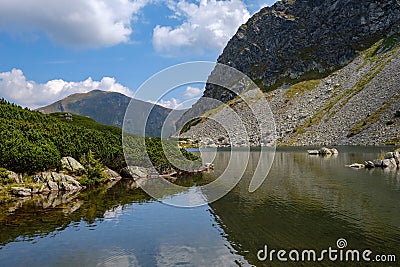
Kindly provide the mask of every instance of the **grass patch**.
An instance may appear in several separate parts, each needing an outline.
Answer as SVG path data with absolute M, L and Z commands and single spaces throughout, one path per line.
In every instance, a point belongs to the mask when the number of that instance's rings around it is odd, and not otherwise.
M 310 81 L 306 81 L 300 82 L 291 86 L 290 88 L 286 90 L 285 94 L 285 98 L 289 100 L 290 99 L 297 95 L 302 95 L 304 92 L 313 90 L 315 88 L 320 84 L 320 80 L 308 80 Z
M 393 99 L 385 104 L 372 114 L 368 116 L 359 122 L 351 129 L 347 135 L 348 138 L 352 137 L 358 134 L 362 131 L 368 128 L 379 120 L 381 115 L 389 108 L 393 100 Z
M 384 144 L 386 145 L 395 146 L 399 144 L 400 144 L 400 139 L 398 138 L 394 138 L 394 139 L 386 141 Z
M 182 128 L 180 132 L 181 134 L 187 132 L 191 127 L 196 125 L 202 122 L 204 122 L 208 119 L 203 117 L 199 117 L 194 119 L 193 119 L 186 123 Z

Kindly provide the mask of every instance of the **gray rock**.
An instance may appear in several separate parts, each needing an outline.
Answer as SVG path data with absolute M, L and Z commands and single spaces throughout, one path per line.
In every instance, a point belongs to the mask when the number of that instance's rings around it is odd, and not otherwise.
M 382 167 L 383 165 L 383 161 L 379 159 L 377 159 L 373 161 L 375 167 Z
M 41 180 L 46 183 L 49 181 L 53 181 L 53 179 L 52 174 L 47 172 L 45 172 L 41 173 L 42 180 L 41 178 Z
M 397 163 L 395 159 L 393 158 L 391 158 L 390 161 L 391 165 L 390 163 L 389 168 L 397 168 Z
M 65 191 L 76 191 L 80 189 L 81 188 L 77 187 L 74 185 L 67 182 L 63 182 L 62 181 L 61 186 L 64 192 Z
M 337 149 L 333 148 L 331 149 L 330 150 L 333 155 L 338 155 L 339 153 Z
M 64 176 L 67 182 L 71 183 L 75 186 L 78 187 L 82 187 L 80 183 L 76 180 L 70 176 L 66 175 Z
M 59 188 L 57 183 L 51 180 L 48 180 L 47 183 L 48 187 L 50 191 L 59 191 Z
M 386 159 L 390 159 L 394 158 L 394 153 L 393 152 L 389 152 L 385 154 L 384 158 Z
M 122 177 L 129 178 L 147 178 L 148 176 L 148 171 L 146 168 L 135 166 L 130 166 L 123 168 L 121 172 Z
M 84 166 L 76 160 L 74 158 L 70 157 L 64 157 L 61 159 L 62 169 L 73 172 L 79 172 L 83 170 L 84 170 Z
M 375 164 L 371 161 L 366 161 L 365 164 L 365 168 L 366 168 L 370 169 L 375 168 Z
M 122 179 L 122 177 L 116 172 L 108 168 L 104 170 L 103 173 L 108 179 L 108 180 L 112 181 L 116 181 Z
M 354 163 L 350 165 L 347 166 L 349 167 L 357 169 L 361 169 L 366 167 L 365 166 L 364 164 Z
M 63 177 L 59 174 L 55 172 L 52 172 L 51 175 L 53 179 L 52 180 L 57 183 L 61 182 L 62 178 Z
M 19 175 L 14 172 L 10 171 L 8 171 L 8 177 L 9 179 L 13 179 L 16 183 L 20 183 L 21 182 L 18 176 Z
M 388 159 L 384 159 L 382 162 L 382 167 L 386 168 L 391 166 L 392 164 L 392 162 Z
M 324 147 L 319 150 L 319 154 L 324 155 L 331 155 L 332 153 L 331 149 Z
M 17 196 L 23 197 L 27 197 L 32 195 L 32 190 L 27 188 L 19 187 L 12 187 L 11 189 L 13 194 Z

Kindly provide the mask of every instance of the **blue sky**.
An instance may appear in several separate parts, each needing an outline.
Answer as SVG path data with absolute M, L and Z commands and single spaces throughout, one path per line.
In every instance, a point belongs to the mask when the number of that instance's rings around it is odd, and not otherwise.
M 132 96 L 140 85 L 155 73 L 176 64 L 191 61 L 215 61 L 225 45 L 240 25 L 263 6 L 272 5 L 275 1 L 271 0 L 259 1 L 226 0 L 222 1 L 209 0 L 26 0 L 2 0 L 0 4 L 0 96 L 23 106 L 34 108 L 49 104 L 73 93 L 82 92 L 98 89 L 120 92 Z M 197 97 L 201 95 L 201 84 L 194 86 L 186 87 L 160 101 L 163 105 L 173 107 L 190 97 Z M 150 98 L 142 100 L 156 101 Z

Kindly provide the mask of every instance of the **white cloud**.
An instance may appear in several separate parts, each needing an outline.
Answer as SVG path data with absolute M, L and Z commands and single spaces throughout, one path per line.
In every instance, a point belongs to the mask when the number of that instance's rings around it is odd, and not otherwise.
M 162 100 L 164 99 L 157 101 L 159 102 L 149 101 L 149 102 L 171 109 L 182 109 L 183 107 L 181 106 L 182 102 L 175 98 L 171 98 L 168 100 Z
M 2 0 L 0 3 L 0 31 L 4 31 L 13 34 L 21 34 L 28 33 L 43 32 L 53 41 L 62 45 L 76 47 L 95 47 L 110 46 L 130 41 L 130 36 L 132 32 L 131 22 L 142 7 L 143 7 L 152 0 L 70 0 L 66 1 L 44 0 Z
M 132 97 L 132 92 L 126 87 L 116 82 L 115 78 L 105 77 L 100 81 L 93 81 L 90 77 L 84 81 L 78 82 L 67 82 L 61 79 L 48 81 L 47 83 L 41 84 L 27 80 L 22 71 L 18 69 L 13 69 L 12 71 L 0 73 L 0 95 L 9 101 L 24 106 L 32 108 L 37 108 L 59 100 L 73 93 L 84 93 L 94 90 L 98 90 L 119 92 Z
M 194 98 L 200 96 L 203 92 L 203 90 L 195 87 L 188 86 L 185 91 L 184 96 L 187 100 L 188 99 Z
M 157 51 L 166 55 L 174 55 L 183 51 L 187 51 L 193 53 L 202 53 L 207 50 L 214 50 L 221 51 L 228 41 L 236 32 L 239 26 L 244 23 L 251 17 L 245 5 L 241 0 L 228 0 L 224 1 L 208 0 L 197 1 L 197 3 L 189 3 L 184 0 L 180 0 L 178 3 L 170 2 L 168 6 L 174 13 L 174 17 L 183 20 L 182 24 L 176 27 L 164 26 L 157 25 L 153 30 L 153 46 Z

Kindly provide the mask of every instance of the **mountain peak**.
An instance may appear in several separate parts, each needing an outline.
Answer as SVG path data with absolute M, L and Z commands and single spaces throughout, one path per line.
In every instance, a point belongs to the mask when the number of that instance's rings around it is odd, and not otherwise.
M 140 126 L 143 121 L 147 120 L 146 129 L 146 134 L 150 136 L 160 136 L 163 123 L 168 115 L 173 110 L 136 99 L 133 99 L 121 93 L 98 90 L 94 90 L 87 93 L 76 93 L 45 107 L 39 108 L 38 110 L 44 113 L 67 112 L 83 116 L 87 116 L 102 124 L 115 126 L 122 128 L 123 123 L 126 111 L 131 100 L 137 109 L 144 111 L 137 114 L 136 119 L 132 126 L 132 133 L 138 134 L 142 134 L 142 130 Z M 144 116 L 149 109 L 151 112 L 149 118 L 144 118 Z M 173 112 L 177 116 L 183 112 Z M 174 132 L 169 132 L 165 135 L 172 134 Z

